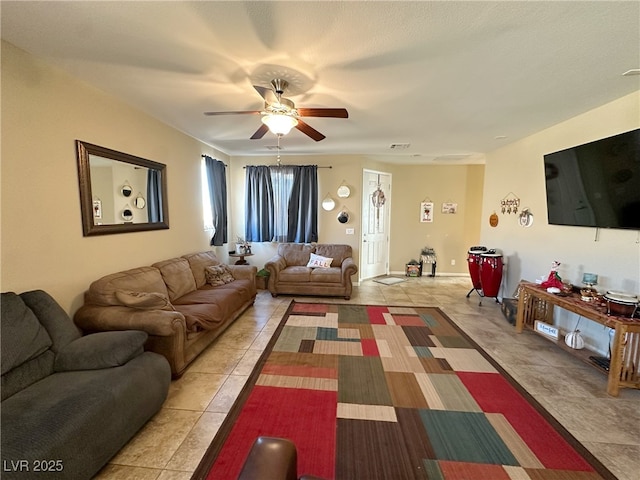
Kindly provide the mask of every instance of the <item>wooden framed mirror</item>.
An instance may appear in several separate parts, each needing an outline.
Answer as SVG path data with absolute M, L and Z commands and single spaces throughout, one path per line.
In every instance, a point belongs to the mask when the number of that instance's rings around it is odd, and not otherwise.
M 76 140 L 83 236 L 88 236 L 165 229 L 169 229 L 167 190 L 166 165 L 156 162 L 85 142 Z M 145 199 L 144 208 L 130 209 L 131 194 Z M 123 195 L 123 184 L 131 188 L 129 195 Z M 126 210 L 127 215 L 122 214 Z

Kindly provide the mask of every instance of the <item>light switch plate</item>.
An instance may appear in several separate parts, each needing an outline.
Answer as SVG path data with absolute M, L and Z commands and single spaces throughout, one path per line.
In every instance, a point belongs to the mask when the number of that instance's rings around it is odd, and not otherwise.
M 346 230 L 346 234 L 349 235 L 354 235 L 355 231 L 354 232 L 354 228 L 347 228 Z

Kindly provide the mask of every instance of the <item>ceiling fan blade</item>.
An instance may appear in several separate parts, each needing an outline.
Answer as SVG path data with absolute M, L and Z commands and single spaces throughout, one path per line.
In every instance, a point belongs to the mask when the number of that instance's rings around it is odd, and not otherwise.
M 268 126 L 264 124 L 262 124 L 258 129 L 250 138 L 251 139 L 261 139 L 269 130 Z
M 348 118 L 348 113 L 346 109 L 342 108 L 297 108 L 298 114 L 305 117 L 321 117 L 344 118 Z
M 204 115 L 209 116 L 223 115 L 240 114 L 260 114 L 261 112 L 262 111 L 237 111 L 217 112 L 204 112 Z
M 327 137 L 304 122 L 298 118 L 298 123 L 295 128 L 302 132 L 311 138 L 316 141 L 320 141 Z
M 272 89 L 260 86 L 254 85 L 254 88 L 260 95 L 265 101 L 266 103 L 270 105 L 274 103 L 278 103 L 278 99 L 276 95 Z

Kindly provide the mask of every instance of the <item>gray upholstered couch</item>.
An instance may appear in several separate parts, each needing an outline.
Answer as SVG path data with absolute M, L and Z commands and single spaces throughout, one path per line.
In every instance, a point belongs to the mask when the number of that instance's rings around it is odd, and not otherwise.
M 357 273 L 358 269 L 352 257 L 352 249 L 350 245 L 336 244 L 314 244 L 282 243 L 278 245 L 277 254 L 265 264 L 265 269 L 269 271 L 268 289 L 274 297 L 280 294 L 309 295 L 320 296 L 342 296 L 346 299 L 350 298 L 352 291 L 352 283 L 351 276 Z M 307 266 L 312 254 L 332 259 L 329 268 L 315 268 Z
M 74 315 L 75 323 L 86 332 L 136 329 L 147 332 L 149 336 L 145 348 L 165 356 L 169 362 L 174 377 L 179 377 L 188 365 L 254 302 L 257 293 L 255 279 L 257 270 L 255 266 L 245 265 L 228 265 L 234 281 L 218 286 L 208 284 L 206 268 L 222 265 L 212 251 L 189 254 L 155 263 L 150 266 L 136 268 L 108 275 L 93 282 L 85 294 L 85 303 Z
M 161 407 L 167 395 L 171 377 L 168 362 L 160 355 L 142 350 L 148 334 L 138 331 L 107 332 L 84 336 L 53 298 L 40 289 L 18 295 L 12 292 L 2 293 L 1 338 L 2 395 L 1 410 L 1 450 L 3 479 L 90 479 Z

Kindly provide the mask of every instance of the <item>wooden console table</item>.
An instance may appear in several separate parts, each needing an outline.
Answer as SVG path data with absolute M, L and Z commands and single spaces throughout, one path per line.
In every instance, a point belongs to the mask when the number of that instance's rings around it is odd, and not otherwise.
M 589 360 L 589 351 L 575 350 L 565 345 L 562 337 L 557 341 L 557 345 L 577 356 L 596 368 L 608 374 L 607 393 L 613 396 L 618 396 L 620 388 L 631 388 L 640 389 L 640 319 L 610 315 L 606 314 L 606 307 L 599 304 L 594 304 L 582 301 L 579 294 L 575 293 L 564 296 L 549 293 L 539 285 L 529 282 L 522 281 L 518 286 L 519 293 L 518 308 L 516 322 L 516 332 L 521 333 L 525 327 L 533 329 L 535 320 L 553 324 L 553 307 L 557 306 L 588 319 L 606 326 L 614 330 L 613 342 L 611 346 L 611 358 L 608 372 Z

